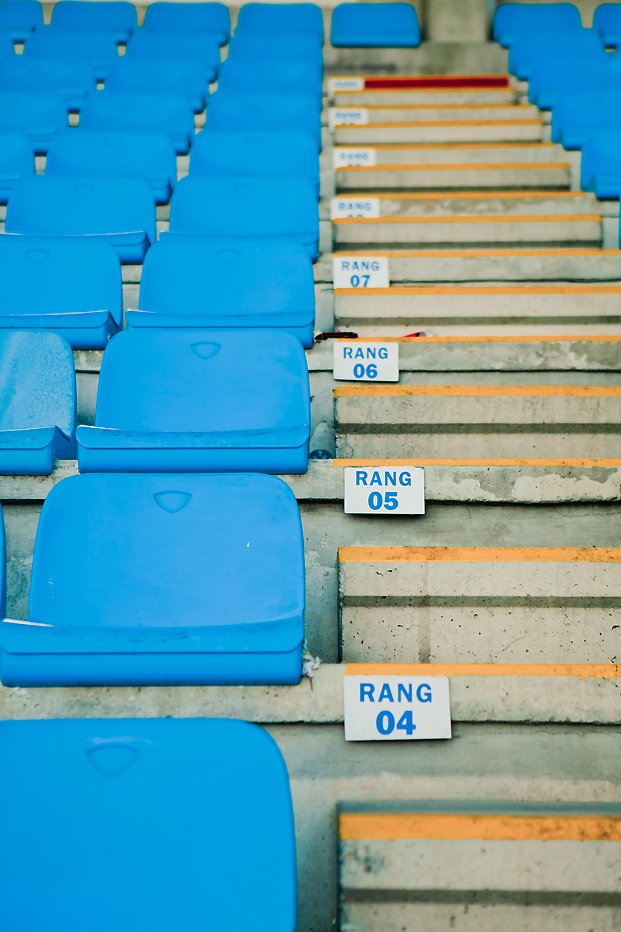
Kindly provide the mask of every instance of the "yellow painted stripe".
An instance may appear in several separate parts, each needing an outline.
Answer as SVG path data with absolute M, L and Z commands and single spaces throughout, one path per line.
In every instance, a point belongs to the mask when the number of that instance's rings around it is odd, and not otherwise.
M 335 387 L 333 391 L 334 397 L 508 397 L 621 397 L 621 386 L 542 385 L 519 385 L 509 386 L 487 385 L 395 385 L 363 384 L 359 383 Z
M 593 214 L 578 214 L 536 215 L 497 215 L 475 216 L 439 216 L 429 217 L 407 216 L 385 216 L 377 218 L 341 218 L 333 220 L 333 224 L 389 224 L 394 223 L 417 224 L 460 224 L 481 223 L 485 224 L 496 223 L 519 223 L 524 222 L 539 223 L 562 222 L 600 222 L 602 219 L 601 215 Z
M 374 144 L 371 148 L 378 151 L 437 150 L 470 150 L 493 149 L 517 149 L 521 151 L 534 149 L 539 150 L 556 148 L 554 143 L 527 142 L 488 142 L 480 141 L 474 142 L 414 143 Z M 375 126 L 379 124 L 342 124 L 353 128 L 356 126 L 364 128 Z M 336 145 L 334 150 L 352 148 L 346 145 Z M 392 122 L 389 126 L 395 126 Z
M 582 294 L 588 295 L 621 294 L 621 285 L 553 285 L 545 286 L 536 286 L 392 286 L 388 288 L 355 288 L 334 289 L 334 295 L 377 296 L 413 296 L 417 295 L 429 297 L 436 296 L 457 295 L 463 297 L 469 295 L 553 295 Z M 342 252 L 340 256 L 346 257 L 349 253 Z
M 520 459 L 422 459 L 415 457 L 404 459 L 338 458 L 333 460 L 333 467 L 383 467 L 397 467 L 403 465 L 432 466 L 478 466 L 482 467 L 499 466 L 519 467 L 526 466 L 539 466 L 555 468 L 592 467 L 617 468 L 621 467 L 621 459 L 592 458 L 588 459 L 569 458 L 561 459 L 548 459 L 542 458 Z
M 421 120 L 413 121 L 387 121 L 383 122 L 377 121 L 361 124 L 341 123 L 335 124 L 335 129 L 350 129 L 360 131 L 371 129 L 398 128 L 409 128 L 416 129 L 426 127 L 496 127 L 519 126 L 543 126 L 543 122 L 538 119 L 518 119 L 508 120 L 445 120 L 425 121 Z M 396 109 L 406 109 L 401 107 Z M 369 107 L 365 109 L 373 109 Z
M 368 191 L 359 193 L 347 193 L 348 199 L 373 197 L 382 200 L 433 200 L 437 201 L 448 200 L 454 201 L 458 200 L 505 199 L 554 198 L 583 198 L 587 196 L 587 192 L 577 191 L 564 191 L 527 190 L 523 191 L 467 191 L 454 193 L 450 192 L 396 192 L 392 193 L 378 192 L 370 195 Z
M 336 172 L 412 171 L 453 171 L 477 170 L 490 171 L 494 170 L 505 171 L 509 170 L 513 171 L 521 169 L 532 171 L 541 169 L 546 170 L 569 169 L 571 164 L 562 162 L 518 162 L 516 163 L 451 163 L 397 164 L 390 163 L 373 166 L 353 166 L 337 167 Z
M 457 547 L 371 546 L 369 547 L 338 547 L 338 558 L 341 563 L 414 563 L 447 562 L 455 563 L 502 562 L 572 562 L 621 563 L 621 548 L 555 547 Z
M 522 103 L 512 103 L 468 104 L 451 103 L 438 105 L 430 104 L 398 104 L 394 105 L 388 104 L 369 104 L 362 109 L 377 110 L 382 110 L 384 109 L 395 110 L 474 110 L 472 111 L 491 109 L 513 110 L 517 111 L 527 109 L 532 110 L 536 110 L 534 105 Z M 371 91 L 358 91 L 352 93 L 366 93 L 375 92 L 373 88 Z M 388 89 L 388 93 L 392 92 Z
M 582 680 L 590 678 L 603 679 L 616 679 L 621 677 L 621 664 L 484 664 L 439 664 L 424 663 L 416 664 L 394 663 L 346 663 L 344 675 L 357 676 L 355 675 L 440 676 L 544 676 L 577 677 Z
M 383 256 L 395 258 L 406 258 L 411 257 L 426 258 L 465 257 L 463 258 L 518 256 L 558 256 L 562 257 L 585 256 L 604 256 L 617 257 L 621 256 L 621 250 L 610 249 L 582 248 L 570 247 L 566 248 L 518 248 L 496 249 L 430 249 L 408 250 L 373 250 L 373 256 Z M 353 249 L 335 251 L 336 256 L 367 256 L 370 252 Z
M 621 336 L 595 335 L 591 336 L 573 335 L 545 336 L 529 335 L 527 336 L 446 336 L 424 337 L 382 337 L 353 339 L 345 337 L 338 339 L 338 343 L 350 343 L 355 345 L 359 342 L 367 342 L 398 343 L 411 345 L 421 343 L 427 344 L 474 343 L 522 343 L 535 342 L 544 344 L 562 342 L 602 342 L 613 343 L 621 341 Z
M 580 841 L 585 842 L 604 841 L 621 842 L 621 816 L 574 815 L 530 816 L 494 814 L 398 813 L 339 813 L 339 836 L 342 841 L 359 840 L 402 840 L 409 839 L 478 840 L 489 841 L 500 840 L 523 841 Z

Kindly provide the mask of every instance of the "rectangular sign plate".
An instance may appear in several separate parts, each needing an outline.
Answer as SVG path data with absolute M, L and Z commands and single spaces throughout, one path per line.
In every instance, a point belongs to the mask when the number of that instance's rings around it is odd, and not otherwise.
M 378 198 L 366 198 L 362 197 L 352 198 L 335 197 L 331 199 L 330 206 L 330 210 L 331 220 L 346 218 L 376 218 L 380 216 L 380 202 Z
M 348 467 L 344 468 L 344 512 L 348 514 L 421 515 L 425 513 L 424 482 L 424 470 L 421 466 L 370 466 Z
M 343 676 L 344 688 L 345 741 L 392 740 L 422 740 L 451 738 L 450 702 L 448 677 L 432 676 L 427 677 L 388 675 L 347 675 Z
M 340 91 L 360 91 L 364 90 L 365 82 L 363 78 L 351 77 L 336 77 L 328 79 L 328 94 L 331 96 Z
M 333 129 L 338 125 L 363 125 L 369 123 L 369 111 L 365 108 L 358 108 L 334 107 L 329 109 L 329 128 Z
M 333 285 L 335 289 L 344 288 L 389 288 L 389 266 L 388 257 L 359 256 L 343 255 L 333 255 Z
M 336 169 L 348 167 L 369 166 L 375 166 L 377 162 L 377 150 L 370 148 L 336 147 L 333 150 L 333 168 Z
M 399 380 L 399 343 L 363 342 L 335 342 L 333 346 L 333 376 L 335 380 L 356 381 L 395 382 Z

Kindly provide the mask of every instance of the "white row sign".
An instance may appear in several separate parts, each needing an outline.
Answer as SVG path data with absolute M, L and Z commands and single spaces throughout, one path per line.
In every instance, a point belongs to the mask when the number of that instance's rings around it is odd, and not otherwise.
M 378 198 L 370 198 L 358 197 L 354 198 L 340 197 L 331 198 L 330 208 L 331 220 L 346 218 L 375 218 L 380 216 L 380 202 Z
M 335 380 L 346 381 L 360 381 L 395 382 L 399 380 L 399 343 L 360 342 L 347 342 L 335 341 L 333 345 L 333 376 Z
M 389 288 L 389 268 L 388 257 L 358 256 L 348 256 L 340 254 L 333 256 L 333 284 L 335 289 L 344 288 Z
M 432 676 L 428 677 L 388 675 L 347 675 L 343 676 L 344 688 L 345 741 L 388 740 L 422 740 L 451 738 L 451 728 L 449 682 L 447 677 Z
M 363 78 L 351 77 L 337 77 L 328 79 L 328 92 L 329 96 L 333 96 L 336 92 L 351 91 L 360 91 L 364 90 L 365 82 Z
M 372 148 L 342 147 L 335 147 L 333 150 L 333 168 L 336 169 L 347 167 L 374 166 L 377 164 L 377 150 Z
M 363 125 L 369 123 L 369 110 L 365 108 L 329 107 L 329 127 L 332 131 L 338 125 Z
M 348 467 L 344 469 L 344 512 L 348 514 L 421 515 L 425 513 L 425 503 L 424 470 L 421 466 L 395 466 Z

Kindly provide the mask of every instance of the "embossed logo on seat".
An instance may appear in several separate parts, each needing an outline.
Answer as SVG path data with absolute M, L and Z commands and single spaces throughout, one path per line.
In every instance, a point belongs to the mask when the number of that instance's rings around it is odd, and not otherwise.
M 87 750 L 87 757 L 88 761 L 97 771 L 106 776 L 115 777 L 127 772 L 136 761 L 138 756 L 138 750 L 133 747 L 129 747 L 123 744 L 106 744 Z
M 31 262 L 35 264 L 40 264 L 47 260 L 50 256 L 50 252 L 45 250 L 30 250 L 25 253 L 27 259 Z
M 191 344 L 191 348 L 196 356 L 204 360 L 212 358 L 221 350 L 221 344 L 214 342 L 199 342 Z
M 232 250 L 223 250 L 216 253 L 217 258 L 222 262 L 226 264 L 230 264 L 239 259 L 241 255 L 240 251 Z
M 153 494 L 154 499 L 157 505 L 163 510 L 172 514 L 179 512 L 188 505 L 192 497 L 191 493 L 171 490 Z

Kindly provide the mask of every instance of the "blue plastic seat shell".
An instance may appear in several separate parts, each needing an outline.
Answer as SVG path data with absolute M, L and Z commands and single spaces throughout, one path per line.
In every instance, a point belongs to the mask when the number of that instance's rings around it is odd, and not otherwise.
M 0 91 L 0 131 L 24 133 L 28 138 L 35 152 L 40 153 L 46 152 L 51 140 L 56 134 L 67 126 L 67 108 L 61 96 L 53 93 L 20 91 Z
M 560 30 L 577 29 L 583 28 L 579 9 L 572 3 L 516 3 L 506 2 L 499 5 L 495 10 L 493 22 L 493 39 L 504 47 L 510 46 L 514 39 L 525 33 L 553 33 Z
M 57 0 L 52 10 L 51 27 L 60 29 L 81 31 L 90 30 L 104 31 L 114 36 L 118 41 L 125 42 L 137 27 L 137 14 L 135 4 L 122 0 L 100 0 L 96 4 L 90 0 Z
M 159 0 L 148 5 L 143 26 L 144 30 L 168 31 L 176 31 L 205 32 L 219 35 L 221 45 L 225 44 L 229 39 L 231 28 L 230 14 L 227 6 L 218 2 L 164 2 L 164 0 Z
M 43 8 L 39 0 L 4 0 L 0 5 L 0 30 L 7 33 L 15 41 L 23 42 L 34 29 L 43 26 Z
M 103 131 L 132 131 L 166 133 L 178 154 L 186 153 L 194 136 L 195 130 L 194 112 L 186 97 L 179 94 L 166 94 L 135 92 L 116 92 L 108 90 L 103 92 L 96 92 L 88 95 L 80 111 L 80 128 Z
M 0 132 L 0 203 L 6 203 L 15 185 L 22 179 L 32 178 L 35 172 L 34 153 L 32 144 L 25 133 L 15 132 Z
M 409 3 L 400 2 L 380 3 L 368 3 L 346 2 L 338 5 L 333 9 L 331 24 L 331 43 L 333 47 L 418 47 L 421 41 L 421 33 L 415 8 Z
M 314 4 L 302 2 L 294 3 L 279 3 L 277 7 L 270 3 L 251 2 L 243 4 L 239 12 L 236 25 L 236 36 L 246 34 L 259 36 L 283 33 L 296 33 L 312 35 L 316 38 L 318 46 L 323 46 L 324 31 L 322 8 Z

